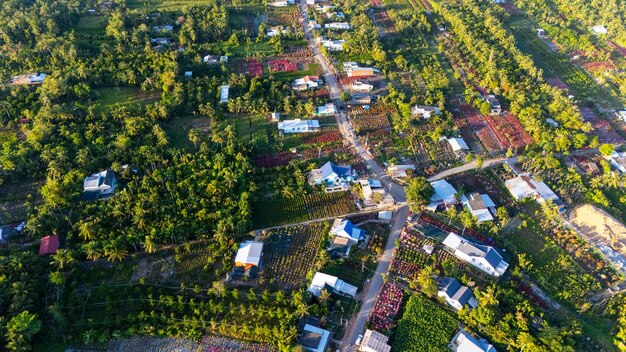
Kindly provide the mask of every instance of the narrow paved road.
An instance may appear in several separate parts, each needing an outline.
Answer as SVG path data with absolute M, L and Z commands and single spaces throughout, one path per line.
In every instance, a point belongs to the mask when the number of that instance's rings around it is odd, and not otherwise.
M 353 346 L 358 336 L 363 333 L 372 308 L 383 283 L 383 274 L 387 273 L 395 245 L 395 241 L 399 236 L 401 230 L 409 213 L 408 206 L 403 206 L 396 213 L 392 223 L 392 229 L 385 247 L 385 251 L 379 259 L 377 268 L 373 277 L 369 283 L 365 285 L 361 295 L 362 305 L 356 317 L 350 320 L 345 330 L 341 346 L 342 351 L 346 350 Z M 366 149 L 360 142 L 348 120 L 346 113 L 342 111 L 336 117 L 339 129 L 344 139 L 353 147 L 355 151 L 366 163 L 369 169 L 391 193 L 395 201 L 401 203 L 406 202 L 406 195 L 403 187 L 391 181 L 381 166 L 372 157 Z M 306 5 L 306 0 L 301 0 L 300 5 L 305 35 L 316 59 L 324 71 L 324 78 L 329 88 L 330 98 L 337 106 L 341 106 L 340 95 L 341 89 L 335 77 L 336 70 L 321 53 L 318 46 L 313 37 L 308 26 L 308 15 Z

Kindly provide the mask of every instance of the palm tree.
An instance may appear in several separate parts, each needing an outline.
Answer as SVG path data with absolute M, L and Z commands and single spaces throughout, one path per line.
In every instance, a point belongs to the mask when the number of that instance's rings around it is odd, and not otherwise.
M 83 250 L 87 258 L 87 259 L 96 261 L 97 260 L 102 256 L 102 253 L 100 248 L 98 248 L 98 243 L 96 242 L 89 242 L 84 245 L 83 246 Z
M 75 259 L 72 251 L 68 249 L 58 249 L 56 253 L 52 256 L 52 260 L 51 264 L 55 267 L 59 269 L 69 268 L 77 263 L 77 260 Z
M 325 289 L 324 289 L 320 291 L 320 294 L 318 298 L 320 302 L 324 305 L 326 305 L 331 297 L 331 295 L 329 291 Z
M 117 241 L 115 242 L 109 242 L 105 247 L 104 255 L 107 256 L 107 260 L 111 262 L 122 261 L 128 254 L 127 250 L 126 250 L 122 248 L 121 247 Z
M 286 185 L 288 186 L 283 187 L 283 188 L 281 191 L 282 196 L 286 199 L 293 199 L 295 196 L 290 186 Z
M 158 248 L 156 244 L 154 242 L 152 236 L 146 236 L 144 241 L 143 246 L 146 252 L 149 253 L 155 253 Z

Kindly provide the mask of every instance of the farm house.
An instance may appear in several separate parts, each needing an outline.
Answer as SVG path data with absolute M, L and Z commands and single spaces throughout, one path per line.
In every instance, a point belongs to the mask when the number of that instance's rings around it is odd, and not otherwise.
M 466 331 L 462 329 L 453 337 L 450 343 L 451 349 L 456 352 L 496 352 L 496 349 L 484 339 L 480 338 L 476 338 Z
M 459 283 L 457 279 L 450 277 L 439 279 L 437 284 L 438 288 L 437 296 L 444 298 L 447 304 L 454 308 L 455 310 L 459 310 L 468 305 L 473 308 L 477 307 L 478 303 L 474 297 L 472 291 L 469 287 L 463 286 Z
M 357 291 L 357 287 L 352 285 L 348 284 L 334 276 L 318 272 L 316 272 L 307 291 L 318 298 L 322 290 L 327 290 L 334 293 L 348 296 L 352 298 L 356 296 Z
M 478 223 L 488 221 L 493 221 L 494 219 L 491 212 L 495 211 L 495 204 L 491 198 L 486 194 L 473 193 L 461 196 L 461 201 L 465 208 L 469 210 L 473 216 L 477 218 Z
M 314 132 L 319 131 L 320 128 L 318 120 L 307 120 L 295 119 L 293 120 L 285 120 L 278 123 L 278 128 L 279 132 L 287 134 L 296 133 L 303 133 Z
M 442 243 L 451 250 L 456 257 L 470 264 L 484 272 L 490 275 L 497 277 L 501 276 L 507 269 L 509 265 L 495 248 L 490 246 L 475 244 L 462 237 L 451 232 Z
M 261 260 L 263 252 L 263 243 L 254 241 L 247 241 L 240 244 L 240 245 L 235 258 L 235 266 L 242 267 L 246 270 L 250 269 L 251 267 L 255 267 L 259 268 L 261 264 Z

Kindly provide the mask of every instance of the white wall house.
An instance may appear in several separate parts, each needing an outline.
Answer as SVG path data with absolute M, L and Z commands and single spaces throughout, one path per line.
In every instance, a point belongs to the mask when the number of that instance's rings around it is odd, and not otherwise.
M 296 119 L 292 120 L 285 120 L 278 123 L 278 127 L 279 131 L 286 134 L 295 133 L 306 133 L 319 131 L 320 128 L 318 120 L 307 120 Z
M 539 181 L 528 175 L 522 175 L 505 181 L 505 185 L 512 195 L 514 199 L 519 200 L 527 198 L 531 198 L 540 203 L 548 200 L 552 200 L 554 204 L 560 207 L 562 212 L 564 209 L 564 204 L 556 194 L 543 182 Z
M 373 90 L 373 85 L 369 84 L 359 81 L 355 81 L 351 83 L 351 89 L 358 92 L 368 92 Z
M 443 298 L 447 304 L 454 308 L 455 310 L 459 310 L 463 308 L 467 305 L 471 308 L 475 308 L 479 305 L 474 297 L 472 291 L 469 287 L 463 286 L 456 279 L 451 277 L 439 279 L 437 284 L 438 286 L 438 291 L 437 296 Z
M 341 30 L 349 30 L 351 29 L 351 25 L 349 23 L 345 22 L 332 22 L 324 25 L 324 28 L 328 29 Z
M 222 85 L 220 88 L 220 103 L 227 103 L 229 99 L 229 85 Z
M 453 338 L 448 346 L 455 352 L 497 352 L 496 350 L 489 342 L 482 338 L 475 338 L 465 330 L 461 329 Z
M 352 298 L 356 296 L 357 291 L 357 287 L 346 283 L 342 280 L 338 279 L 337 277 L 322 273 L 316 272 L 308 289 L 311 294 L 317 297 L 321 294 L 321 291 L 325 289 L 331 292 L 348 296 Z
M 442 114 L 439 108 L 435 106 L 416 105 L 411 108 L 412 115 L 418 117 L 422 116 L 421 117 L 425 119 L 428 119 L 434 115 L 438 115 Z
M 453 233 L 450 233 L 442 243 L 451 250 L 456 257 L 470 264 L 484 272 L 490 275 L 497 277 L 501 276 L 507 269 L 509 265 L 493 247 L 485 245 L 480 245 L 472 242 L 460 236 Z
M 111 170 L 107 169 L 98 173 L 95 173 L 89 176 L 84 179 L 84 183 L 83 198 L 86 200 L 93 200 L 111 195 L 114 193 L 116 186 L 116 178 L 115 173 Z

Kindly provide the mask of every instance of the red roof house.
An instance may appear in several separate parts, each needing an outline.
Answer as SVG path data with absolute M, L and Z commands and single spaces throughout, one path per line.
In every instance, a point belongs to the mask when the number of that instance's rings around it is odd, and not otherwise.
M 55 254 L 59 248 L 60 243 L 59 236 L 57 235 L 48 235 L 50 236 L 43 237 L 40 241 L 39 255 L 42 256 L 50 254 Z

